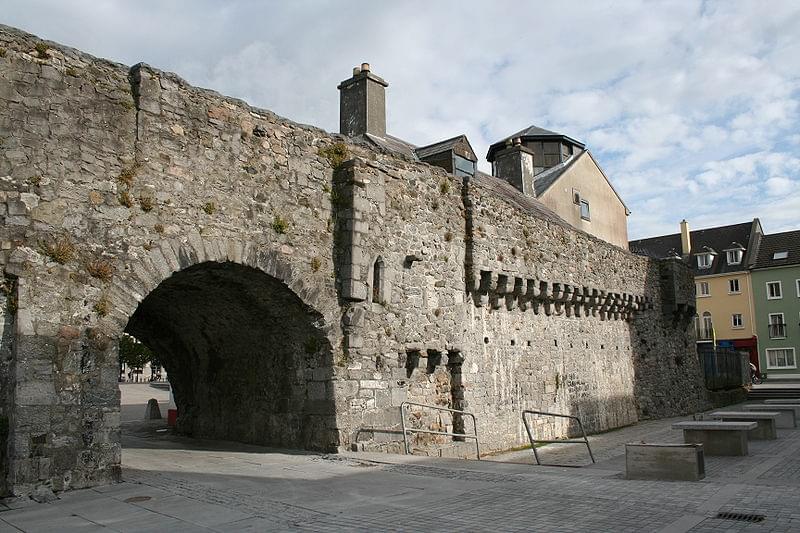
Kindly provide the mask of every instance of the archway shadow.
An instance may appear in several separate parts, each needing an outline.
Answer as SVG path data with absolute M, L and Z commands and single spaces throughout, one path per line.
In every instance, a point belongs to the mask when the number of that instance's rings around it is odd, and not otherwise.
M 292 449 L 334 450 L 338 444 L 332 383 L 332 345 L 318 325 L 322 322 L 320 313 L 307 305 L 282 281 L 258 269 L 231 262 L 207 261 L 181 270 L 163 281 L 143 299 L 131 317 L 125 330 L 149 347 L 167 370 L 178 411 L 177 433 L 194 438 L 233 441 Z

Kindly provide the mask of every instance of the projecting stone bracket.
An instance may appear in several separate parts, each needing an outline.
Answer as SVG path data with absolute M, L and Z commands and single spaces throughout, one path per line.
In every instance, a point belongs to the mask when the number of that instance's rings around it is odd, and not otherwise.
M 470 288 L 475 306 L 496 309 L 504 307 L 509 311 L 518 308 L 522 311 L 532 309 L 535 314 L 543 313 L 548 316 L 587 317 L 598 317 L 602 320 L 631 320 L 635 314 L 654 308 L 650 297 L 620 292 L 611 292 L 601 289 L 556 282 L 523 278 L 487 270 L 481 270 L 473 276 Z
M 421 367 L 420 363 L 421 359 L 425 360 L 426 373 L 431 373 L 436 366 L 446 366 L 459 365 L 463 363 L 464 359 L 460 346 L 423 346 L 422 344 L 414 343 L 406 346 L 405 352 L 400 352 L 398 359 L 398 367 L 405 368 L 407 377 L 411 377 L 415 369 Z

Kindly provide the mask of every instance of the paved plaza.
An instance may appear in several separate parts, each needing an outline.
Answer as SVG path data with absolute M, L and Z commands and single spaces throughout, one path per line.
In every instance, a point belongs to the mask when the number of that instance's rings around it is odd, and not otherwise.
M 331 455 L 282 451 L 225 442 L 192 440 L 174 436 L 158 422 L 145 423 L 125 416 L 123 484 L 62 493 L 57 501 L 41 505 L 28 499 L 0 504 L 0 532 L 167 531 L 372 531 L 381 530 L 452 531 L 800 531 L 800 430 L 779 430 L 778 441 L 751 441 L 749 457 L 706 457 L 707 478 L 698 482 L 629 481 L 624 479 L 624 442 L 680 442 L 682 434 L 669 428 L 676 419 L 653 421 L 590 437 L 598 463 L 592 466 L 584 445 L 551 445 L 540 449 L 543 462 L 570 466 L 534 466 L 530 449 L 476 461 L 362 453 Z M 143 397 L 167 398 L 140 386 L 125 395 L 144 411 Z M 719 512 L 764 515 L 760 522 L 715 518 Z

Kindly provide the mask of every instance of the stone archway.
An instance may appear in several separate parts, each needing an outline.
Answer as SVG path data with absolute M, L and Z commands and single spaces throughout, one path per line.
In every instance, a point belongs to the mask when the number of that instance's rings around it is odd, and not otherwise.
M 184 415 L 180 429 L 192 435 L 288 447 L 333 451 L 340 443 L 334 396 L 333 348 L 341 346 L 341 314 L 332 276 L 309 274 L 308 258 L 279 252 L 268 244 L 202 237 L 195 233 L 183 239 L 164 239 L 129 253 L 111 280 L 86 292 L 62 269 L 40 270 L 32 263 L 17 280 L 19 301 L 13 346 L 16 377 L 12 390 L 14 410 L 9 418 L 7 488 L 15 494 L 28 494 L 37 485 L 46 484 L 56 490 L 90 486 L 119 480 L 121 457 L 117 341 L 126 329 L 160 352 L 171 376 L 178 378 L 177 402 Z M 86 310 L 100 300 L 104 301 L 107 313 L 89 315 Z M 53 296 L 32 289 L 38 279 L 44 279 Z M 87 297 L 63 297 L 66 287 Z
M 332 345 L 317 325 L 322 316 L 306 304 L 282 282 L 259 269 L 230 262 L 203 262 L 177 272 L 162 282 L 143 299 L 127 324 L 126 331 L 146 344 L 156 352 L 169 374 L 179 414 L 178 430 L 189 436 L 230 440 L 283 447 L 327 450 L 337 445 L 326 430 L 327 418 L 334 414 L 332 389 L 330 382 L 332 371 Z

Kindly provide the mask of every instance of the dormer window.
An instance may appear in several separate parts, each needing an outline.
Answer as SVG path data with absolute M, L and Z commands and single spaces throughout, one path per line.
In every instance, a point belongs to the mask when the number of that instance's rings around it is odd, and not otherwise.
M 454 172 L 455 176 L 470 177 L 474 176 L 476 168 L 476 163 L 457 154 L 453 154 L 453 162 Z
M 697 265 L 699 269 L 708 269 L 712 267 L 713 257 L 711 253 L 706 253 L 702 254 L 697 254 Z
M 726 251 L 727 259 L 727 265 L 737 265 L 742 262 L 743 254 L 743 249 L 734 249 Z

